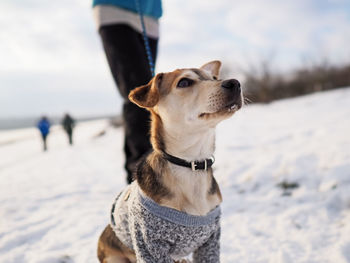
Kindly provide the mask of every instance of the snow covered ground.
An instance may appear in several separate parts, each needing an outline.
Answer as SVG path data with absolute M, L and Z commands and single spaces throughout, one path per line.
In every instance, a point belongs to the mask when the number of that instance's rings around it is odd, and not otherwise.
M 222 123 L 218 128 L 215 173 L 224 197 L 222 223 L 222 262 L 279 262 L 283 263 L 306 262 L 350 262 L 350 88 L 279 101 L 268 105 L 254 105 L 244 108 L 232 118 Z M 110 205 L 114 197 L 125 185 L 122 148 L 122 130 L 108 127 L 107 121 L 94 121 L 77 126 L 74 147 L 69 147 L 65 136 L 57 126 L 48 140 L 49 152 L 42 152 L 38 132 L 34 129 L 28 129 L 0 132 L 0 263 L 39 262 L 67 263 L 74 262 L 97 262 L 96 247 L 98 236 L 108 222 Z M 101 137 L 95 136 L 105 128 L 107 133 Z

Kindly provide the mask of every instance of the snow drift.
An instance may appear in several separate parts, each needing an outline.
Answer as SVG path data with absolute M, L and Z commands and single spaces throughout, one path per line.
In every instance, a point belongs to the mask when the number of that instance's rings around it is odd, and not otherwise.
M 215 173 L 223 194 L 222 236 L 221 241 L 222 251 L 221 256 L 222 262 L 319 262 L 350 262 L 350 89 L 348 88 L 280 101 L 267 105 L 247 106 L 230 119 L 220 124 L 217 130 L 217 143 Z M 12 263 L 29 262 L 97 262 L 96 251 L 98 236 L 108 222 L 110 205 L 114 197 L 125 185 L 124 160 L 122 151 L 123 139 L 122 130 L 109 127 L 107 121 L 95 121 L 79 125 L 75 132 L 75 146 L 69 147 L 64 132 L 59 128 L 54 129 L 48 140 L 49 151 L 43 154 L 38 133 L 35 129 L 28 129 L 0 132 L 0 262 Z M 105 136 L 97 136 L 103 130 L 107 130 Z

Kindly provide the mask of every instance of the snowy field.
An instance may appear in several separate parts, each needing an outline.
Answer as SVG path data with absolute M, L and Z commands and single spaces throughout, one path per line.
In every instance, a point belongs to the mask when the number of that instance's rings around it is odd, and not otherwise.
M 215 174 L 224 196 L 222 221 L 221 256 L 222 262 L 320 263 L 324 262 L 341 263 L 350 262 L 350 88 L 279 101 L 268 105 L 254 105 L 245 107 L 232 118 L 218 126 Z M 43 262 L 63 263 L 78 262 L 97 262 L 96 247 L 98 236 L 108 222 L 110 206 L 115 196 L 125 185 L 122 148 L 123 135 L 121 130 L 109 127 L 107 121 L 96 121 L 78 125 L 76 129 L 74 147 L 69 147 L 65 135 L 58 127 L 53 130 L 48 142 L 49 152 L 42 152 L 38 132 L 34 129 L 28 129 L 0 132 L 0 263 Z M 105 136 L 97 136 L 102 130 L 106 130 Z

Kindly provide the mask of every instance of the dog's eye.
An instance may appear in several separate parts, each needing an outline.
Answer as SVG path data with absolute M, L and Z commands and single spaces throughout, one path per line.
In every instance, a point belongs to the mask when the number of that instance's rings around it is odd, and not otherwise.
M 178 82 L 177 87 L 181 88 L 185 88 L 190 86 L 195 82 L 192 80 L 187 78 L 183 78 Z
M 217 77 L 215 76 L 212 77 L 214 78 L 212 79 L 217 80 Z

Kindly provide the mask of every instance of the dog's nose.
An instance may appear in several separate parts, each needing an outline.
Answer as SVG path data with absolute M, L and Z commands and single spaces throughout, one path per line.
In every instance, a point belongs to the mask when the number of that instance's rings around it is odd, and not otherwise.
M 235 79 L 228 79 L 230 80 L 226 80 L 222 82 L 221 87 L 238 93 L 238 92 L 242 92 L 241 91 L 240 85 L 241 86 L 239 81 Z

